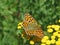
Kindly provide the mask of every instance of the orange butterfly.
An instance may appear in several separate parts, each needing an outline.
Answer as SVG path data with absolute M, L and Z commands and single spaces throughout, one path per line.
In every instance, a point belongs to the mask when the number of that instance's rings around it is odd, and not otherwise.
M 31 36 L 35 36 L 39 38 L 42 38 L 44 35 L 44 33 L 40 26 L 38 25 L 36 20 L 29 14 L 25 14 L 23 22 L 23 28 L 25 31 L 27 35 Z

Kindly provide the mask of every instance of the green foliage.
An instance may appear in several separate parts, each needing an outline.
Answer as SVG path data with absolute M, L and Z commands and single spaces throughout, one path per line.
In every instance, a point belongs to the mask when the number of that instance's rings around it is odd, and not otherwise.
M 20 35 L 18 30 L 17 32 L 17 27 L 18 23 L 22 21 L 24 13 L 25 14 L 26 13 L 30 13 L 37 21 L 41 26 L 42 24 L 43 29 L 46 30 L 46 26 L 52 24 L 56 24 L 58 20 L 59 18 L 60 20 L 60 0 L 0 0 L 0 45 L 21 45 L 19 44 L 24 45 L 23 42 L 24 44 L 24 39 L 19 36 Z M 17 35 L 17 33 L 18 33 L 18 34 Z M 29 44 L 28 43 L 28 45 L 29 45 Z

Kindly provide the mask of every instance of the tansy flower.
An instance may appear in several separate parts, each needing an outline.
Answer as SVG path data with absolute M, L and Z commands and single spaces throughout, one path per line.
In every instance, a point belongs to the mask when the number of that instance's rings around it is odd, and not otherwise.
M 55 28 L 55 25 L 52 25 L 52 28 Z
M 48 36 L 44 36 L 41 41 L 42 43 L 46 43 L 46 41 L 50 38 Z
M 60 34 L 60 30 L 56 32 L 58 32 L 58 34 Z
M 53 33 L 53 29 L 48 29 L 47 32 L 51 33 L 52 31 Z
M 60 27 L 59 25 L 55 25 L 55 29 L 54 27 L 55 31 L 58 31 Z
M 18 26 L 22 26 L 22 22 L 21 21 L 18 25 Z
M 59 34 L 56 36 L 60 38 L 60 34 Z
M 56 45 L 60 45 L 60 41 L 56 41 Z
M 58 32 L 54 32 L 53 35 L 53 36 L 57 36 L 58 34 Z
M 47 39 L 46 44 L 51 44 L 51 42 L 52 41 L 48 40 Z
M 32 41 L 31 39 L 30 44 L 33 45 L 34 43 L 33 39 Z
M 60 38 L 60 31 L 56 31 L 58 32 L 54 32 L 53 35 L 54 36 L 56 36 Z
M 45 39 L 42 39 L 41 42 L 44 43 L 48 40 Z
M 48 36 L 44 36 L 43 39 L 49 39 L 49 37 Z
M 51 28 L 53 26 L 49 25 L 48 24 L 47 28 Z
M 52 39 L 51 42 L 51 44 L 55 44 L 56 40 L 54 39 Z
M 51 36 L 51 39 L 55 39 L 56 37 L 55 36 Z
M 23 27 L 19 26 L 18 25 L 17 29 L 21 29 Z
M 56 30 L 54 31 L 58 31 L 60 27 L 59 25 L 52 25 L 52 29 L 53 28 Z
M 22 28 L 22 23 L 23 22 L 19 23 L 17 28 L 20 29 Z
M 58 38 L 58 41 L 60 41 L 60 38 Z

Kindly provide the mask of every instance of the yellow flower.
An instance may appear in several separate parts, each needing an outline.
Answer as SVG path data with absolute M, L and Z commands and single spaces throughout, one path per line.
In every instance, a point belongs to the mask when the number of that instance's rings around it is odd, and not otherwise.
M 50 38 L 48 36 L 44 36 L 41 41 L 43 43 L 44 43 Z
M 52 25 L 52 28 L 55 28 L 55 25 Z
M 18 26 L 22 26 L 22 22 L 21 21 L 18 25 Z
M 59 34 L 56 36 L 60 38 L 60 34 Z
M 20 29 L 22 28 L 22 23 L 23 22 L 19 23 L 17 28 Z
M 60 41 L 60 38 L 58 38 L 58 41 Z
M 55 36 L 51 36 L 51 39 L 55 39 Z
M 45 39 L 42 39 L 41 42 L 44 43 L 48 40 Z
M 56 45 L 60 45 L 60 41 L 56 41 Z
M 54 31 L 58 31 L 60 27 L 59 25 L 56 25 L 54 29 L 56 30 Z
M 17 29 L 21 29 L 23 27 L 19 26 L 18 25 Z
M 46 44 L 51 44 L 51 42 L 52 41 L 48 40 L 47 39 Z
M 52 25 L 52 29 L 53 28 L 56 30 L 54 31 L 58 31 L 60 27 L 59 25 Z
M 53 26 L 49 25 L 48 24 L 47 28 L 51 28 Z
M 53 29 L 48 29 L 47 32 L 51 33 L 52 31 L 53 33 Z
M 47 45 L 45 44 L 40 44 L 43 45 Z
M 54 32 L 53 35 L 53 36 L 57 36 L 58 34 L 58 32 Z
M 49 37 L 48 36 L 44 36 L 43 39 L 49 39 Z
M 60 30 L 56 32 L 58 32 L 58 34 L 60 34 Z
M 55 42 L 55 40 L 53 38 L 51 41 L 51 44 L 54 44 Z
M 33 45 L 34 43 L 33 39 L 32 41 L 31 39 L 30 44 L 32 44 Z
M 57 21 L 60 22 L 60 19 Z
M 59 39 L 60 37 L 60 31 L 57 31 L 57 35 L 56 35 Z

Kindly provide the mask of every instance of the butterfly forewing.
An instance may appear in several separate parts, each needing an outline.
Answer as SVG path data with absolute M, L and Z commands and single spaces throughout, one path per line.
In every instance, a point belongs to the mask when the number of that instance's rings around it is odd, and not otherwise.
M 23 22 L 23 27 L 27 35 L 34 36 L 38 36 L 36 37 L 42 38 L 44 35 L 43 30 L 39 28 L 41 27 L 38 25 L 36 20 L 29 14 L 25 14 Z

